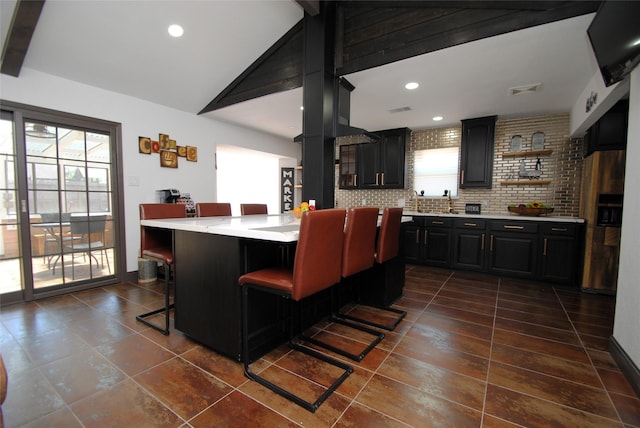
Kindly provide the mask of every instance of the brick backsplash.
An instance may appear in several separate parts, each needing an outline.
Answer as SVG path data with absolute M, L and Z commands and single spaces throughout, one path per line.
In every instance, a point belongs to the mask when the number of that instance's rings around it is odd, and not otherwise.
M 498 119 L 496 125 L 492 189 L 459 189 L 454 204 L 457 211 L 464 212 L 465 203 L 480 203 L 483 214 L 506 214 L 508 204 L 526 203 L 535 200 L 541 201 L 546 205 L 554 207 L 554 215 L 577 217 L 579 212 L 579 206 L 582 166 L 583 140 L 569 138 L 570 119 L 569 114 L 552 115 L 515 119 Z M 384 207 L 397 206 L 404 201 L 406 208 L 413 207 L 413 166 L 415 150 L 460 146 L 461 126 L 454 127 L 413 130 L 407 149 L 406 189 L 374 190 L 344 190 L 336 189 L 336 206 L 341 207 L 363 206 L 361 205 Z M 526 169 L 534 169 L 537 156 L 517 157 L 507 157 L 503 159 L 502 154 L 509 151 L 512 135 L 522 135 L 522 151 L 531 150 L 531 139 L 533 132 L 542 131 L 545 136 L 544 148 L 553 150 L 552 154 L 540 156 L 542 167 L 542 179 L 551 181 L 549 185 L 529 186 L 504 185 L 500 183 L 517 174 L 521 159 L 525 161 Z M 418 199 L 420 209 L 435 212 L 441 212 L 447 209 L 446 198 L 425 198 Z M 337 145 L 358 143 L 368 141 L 367 137 L 359 136 L 337 138 Z

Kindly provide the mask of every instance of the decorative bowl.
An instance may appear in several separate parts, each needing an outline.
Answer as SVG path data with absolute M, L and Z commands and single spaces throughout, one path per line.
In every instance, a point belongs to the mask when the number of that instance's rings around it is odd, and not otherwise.
M 538 216 L 550 214 L 554 211 L 554 208 L 549 207 L 539 208 L 532 208 L 513 206 L 515 207 L 509 206 L 508 211 L 519 215 L 532 216 Z

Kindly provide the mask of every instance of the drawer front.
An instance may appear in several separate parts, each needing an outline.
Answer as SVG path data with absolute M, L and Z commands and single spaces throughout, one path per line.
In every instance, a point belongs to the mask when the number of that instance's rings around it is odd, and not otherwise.
M 452 225 L 452 219 L 450 218 L 436 217 L 424 217 L 423 225 L 427 227 L 451 227 Z
M 454 222 L 454 227 L 462 229 L 474 229 L 478 230 L 486 228 L 486 220 L 482 219 L 473 218 L 469 219 L 456 219 Z
M 494 231 L 520 232 L 521 233 L 537 233 L 538 229 L 538 224 L 533 222 L 521 221 L 492 221 L 491 224 L 491 230 Z
M 577 228 L 576 224 L 558 223 L 545 223 L 540 225 L 541 232 L 544 234 L 548 234 L 569 236 L 573 236 L 576 234 Z

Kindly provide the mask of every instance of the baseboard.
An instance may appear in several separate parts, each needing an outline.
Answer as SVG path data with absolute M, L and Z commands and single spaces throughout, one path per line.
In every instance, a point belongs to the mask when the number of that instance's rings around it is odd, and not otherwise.
M 138 279 L 138 271 L 136 270 L 137 271 L 126 272 L 123 279 L 125 283 L 126 282 L 130 282 L 137 283 Z
M 640 396 L 640 371 L 638 367 L 615 339 L 612 335 L 609 342 L 609 351 L 621 370 L 623 374 L 638 396 Z

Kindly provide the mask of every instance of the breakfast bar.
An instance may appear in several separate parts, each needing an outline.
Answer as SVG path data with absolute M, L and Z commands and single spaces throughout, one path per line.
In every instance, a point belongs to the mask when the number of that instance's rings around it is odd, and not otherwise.
M 288 214 L 276 215 L 258 215 L 234 217 L 213 217 L 147 220 L 140 221 L 143 227 L 171 229 L 174 235 L 175 274 L 175 328 L 192 338 L 221 354 L 240 361 L 241 353 L 241 312 L 240 289 L 237 282 L 240 275 L 249 271 L 286 262 L 297 241 L 300 220 Z M 286 331 L 282 321 L 282 302 L 276 296 L 260 295 L 251 304 L 253 310 L 249 317 L 250 329 L 254 336 L 252 353 L 260 353 L 287 340 Z
M 175 328 L 191 338 L 221 354 L 237 360 L 241 360 L 241 299 L 238 278 L 244 273 L 292 261 L 298 237 L 300 220 L 289 214 L 257 215 L 233 217 L 209 217 L 142 220 L 141 227 L 169 229 L 173 231 L 175 302 Z M 255 292 L 250 298 L 249 328 L 251 339 L 249 356 L 260 355 L 286 341 L 288 336 L 284 305 L 281 297 Z M 330 294 L 327 290 L 301 302 L 306 324 L 318 321 L 331 312 Z M 404 281 L 404 263 L 398 258 L 386 274 L 393 279 L 395 296 L 402 292 Z M 387 306 L 392 298 L 379 287 L 371 287 L 372 293 L 365 300 Z M 409 221 L 411 217 L 403 217 L 403 221 Z

